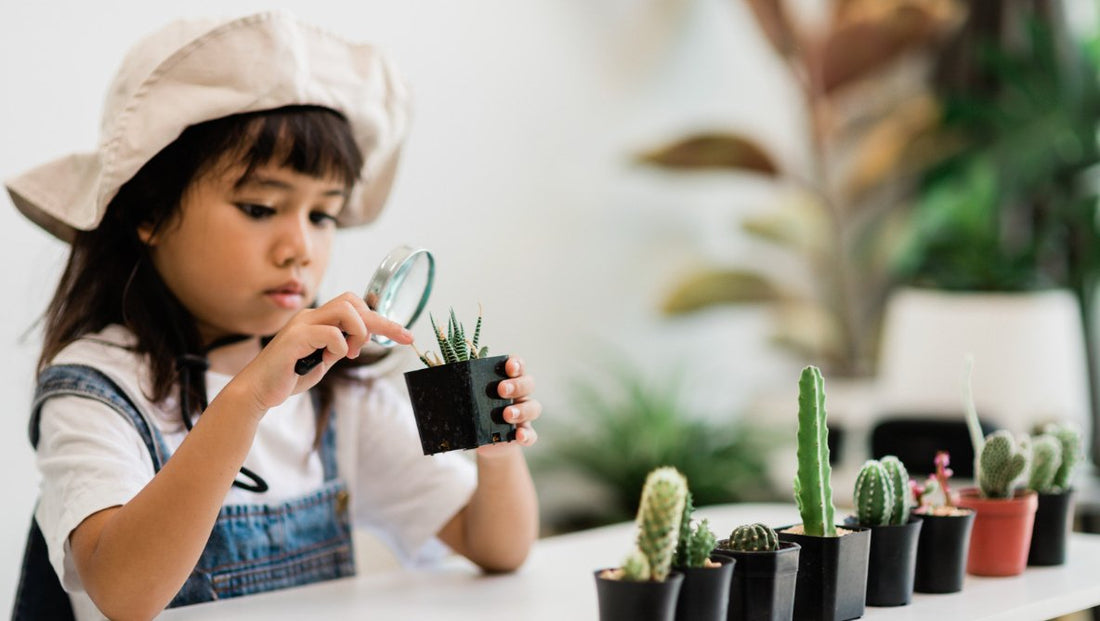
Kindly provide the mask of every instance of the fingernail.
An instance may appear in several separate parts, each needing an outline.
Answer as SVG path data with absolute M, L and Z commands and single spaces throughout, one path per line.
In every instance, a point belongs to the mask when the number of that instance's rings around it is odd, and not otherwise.
M 512 394 L 513 390 L 513 385 L 509 382 L 502 382 L 499 387 L 499 391 L 501 395 L 506 397 Z
M 515 422 L 519 419 L 520 415 L 518 408 L 508 408 L 508 419 L 513 422 Z

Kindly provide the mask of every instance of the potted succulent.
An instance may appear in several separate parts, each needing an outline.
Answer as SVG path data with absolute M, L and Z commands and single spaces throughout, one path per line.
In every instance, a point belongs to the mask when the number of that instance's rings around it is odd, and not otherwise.
M 692 495 L 688 492 L 680 525 L 679 537 L 672 567 L 684 575 L 675 614 L 675 621 L 726 621 L 731 579 L 736 561 L 732 558 L 712 553 L 716 544 L 716 537 L 709 527 L 708 521 L 693 522 L 691 517 L 694 510 Z
M 797 542 L 801 547 L 794 605 L 794 618 L 839 621 L 861 617 L 864 613 L 869 550 L 871 534 L 869 529 L 856 526 L 838 527 L 834 521 L 835 511 L 832 496 L 823 378 L 819 369 L 809 365 L 802 371 L 799 384 L 797 472 L 794 482 L 794 494 L 803 523 L 778 530 L 780 540 Z
M 454 450 L 475 448 L 482 445 L 509 441 L 515 439 L 515 426 L 503 421 L 503 411 L 513 400 L 500 398 L 497 386 L 507 376 L 504 370 L 508 355 L 489 357 L 487 347 L 478 348 L 483 316 L 479 314 L 472 338 L 468 340 L 463 325 L 458 322 L 452 308 L 446 332 L 439 328 L 432 316 L 431 323 L 442 354 L 416 352 L 420 359 L 428 368 L 404 373 L 424 455 Z
M 800 547 L 797 543 L 779 540 L 776 532 L 770 527 L 759 523 L 737 526 L 727 539 L 719 540 L 716 549 L 717 553 L 731 556 L 737 561 L 729 594 L 728 612 L 727 619 L 731 621 L 790 621 L 793 615 L 796 578 L 798 572 Z
M 1027 564 L 1035 566 L 1059 565 L 1064 564 L 1067 534 L 1072 530 L 1074 500 L 1072 477 L 1082 454 L 1082 445 L 1079 431 L 1070 423 L 1044 425 L 1040 434 L 1032 437 L 1032 468 L 1028 481 L 1027 488 L 1037 493 L 1038 504 Z
M 922 517 L 922 525 L 918 544 L 914 583 L 914 591 L 926 593 L 954 593 L 962 589 L 966 569 L 970 538 L 976 512 L 955 505 L 949 484 L 949 480 L 953 473 L 949 467 L 950 457 L 946 451 L 939 451 L 934 458 L 935 474 L 931 475 L 923 486 L 913 481 L 909 483 L 918 507 L 913 511 Z
M 995 431 L 983 439 L 968 382 L 967 399 L 967 420 L 976 457 L 975 470 L 978 487 L 962 489 L 957 504 L 977 511 L 970 541 L 967 570 L 971 574 L 985 576 L 1011 576 L 1021 574 L 1026 566 L 1037 503 L 1037 493 L 1026 490 L 1017 490 L 1017 483 L 1028 467 L 1029 453 L 1026 446 L 1017 442 L 1012 433 L 1006 430 Z
M 855 482 L 854 497 L 857 524 L 870 529 L 871 535 L 866 597 L 866 604 L 874 606 L 898 606 L 908 604 L 912 596 L 917 549 L 922 523 L 920 518 L 912 515 L 909 487 L 909 475 L 904 465 L 896 456 L 888 455 L 879 460 L 867 460 L 859 471 Z
M 645 481 L 636 520 L 637 529 L 635 547 L 618 568 L 595 571 L 600 621 L 673 621 L 679 592 L 684 578 L 683 574 L 670 570 L 676 549 L 687 495 L 687 484 L 682 474 L 674 468 L 665 466 L 651 471 Z

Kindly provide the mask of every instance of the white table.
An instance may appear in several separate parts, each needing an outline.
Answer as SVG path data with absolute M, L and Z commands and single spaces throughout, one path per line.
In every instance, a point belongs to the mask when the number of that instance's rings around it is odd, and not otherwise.
M 539 540 L 523 569 L 511 575 L 483 576 L 464 559 L 454 558 L 431 570 L 387 572 L 166 611 L 161 619 L 324 619 L 410 620 L 541 621 L 577 621 L 598 619 L 593 570 L 618 564 L 632 544 L 633 524 L 622 524 Z M 1066 566 L 1028 569 L 1021 576 L 1005 578 L 983 578 L 967 576 L 961 593 L 932 595 L 916 594 L 909 606 L 886 608 L 867 607 L 864 618 L 871 621 L 928 619 L 939 620 L 1037 621 L 1100 605 L 1100 535 L 1074 534 L 1071 538 Z M 696 517 L 709 519 L 711 527 L 721 537 L 738 524 L 760 521 L 775 526 L 799 522 L 794 506 L 770 504 L 741 504 L 699 508 Z

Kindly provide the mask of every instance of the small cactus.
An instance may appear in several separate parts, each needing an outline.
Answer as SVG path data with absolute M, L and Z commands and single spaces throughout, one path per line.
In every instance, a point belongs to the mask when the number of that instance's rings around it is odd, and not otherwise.
M 774 551 L 779 549 L 779 543 L 777 533 L 770 527 L 761 523 L 741 525 L 734 529 L 725 543 L 724 549 L 746 552 L 765 551 Z
M 868 526 L 883 526 L 891 523 L 895 491 L 893 487 L 893 482 L 883 464 L 877 460 L 867 460 L 859 471 L 855 482 L 854 499 L 859 525 Z
M 620 579 L 627 581 L 648 581 L 651 577 L 650 567 L 646 556 L 639 550 L 636 547 L 624 560 L 621 567 Z
M 1054 435 L 1041 434 L 1031 438 L 1031 461 L 1032 465 L 1027 484 L 1027 488 L 1042 493 L 1048 493 L 1052 491 L 1055 479 L 1062 461 L 1062 444 Z
M 896 456 L 887 455 L 880 460 L 892 483 L 894 492 L 893 499 L 893 508 L 891 514 L 891 525 L 902 525 L 908 522 L 913 504 L 907 492 L 909 478 L 909 474 L 904 464 Z
M 1006 430 L 999 430 L 986 437 L 979 456 L 979 489 L 985 498 L 1010 498 L 1013 494 L 1016 481 L 1028 466 L 1028 453 L 1017 444 L 1012 434 Z
M 677 567 L 696 568 L 705 566 L 711 552 L 715 548 L 716 537 L 710 529 L 707 519 L 693 525 L 692 518 L 694 508 L 692 495 L 689 490 L 686 496 L 683 513 L 680 524 L 679 535 L 673 565 Z
M 821 372 L 815 366 L 807 366 L 801 373 L 799 384 L 797 448 L 798 469 L 794 482 L 794 495 L 803 523 L 804 533 L 813 536 L 837 536 L 834 517 L 835 511 L 832 498 L 831 479 L 831 467 L 829 463 L 828 430 L 826 423 L 825 397 Z
M 1080 432 L 1076 426 L 1067 423 L 1049 424 L 1044 428 L 1043 433 L 1055 436 L 1062 445 L 1062 460 L 1052 484 L 1052 489 L 1064 491 L 1072 487 L 1074 472 L 1082 458 L 1083 450 Z
M 663 581 L 667 578 L 679 538 L 679 533 L 688 491 L 686 481 L 682 474 L 673 467 L 661 467 L 650 472 L 644 484 L 636 520 L 637 530 L 637 547 L 647 559 L 652 581 Z

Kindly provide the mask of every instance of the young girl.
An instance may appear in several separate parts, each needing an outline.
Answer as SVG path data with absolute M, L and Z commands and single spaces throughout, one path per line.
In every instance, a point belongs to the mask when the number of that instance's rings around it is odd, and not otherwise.
M 510 357 L 498 392 L 515 402 L 503 415 L 517 426 L 516 441 L 477 449 L 475 465 L 456 454 L 423 457 L 407 401 L 386 382 L 379 365 L 342 369 L 378 333 L 404 345 L 413 342 L 408 330 L 373 313 L 357 294 L 345 293 L 314 308 L 335 228 L 370 222 L 387 197 L 406 123 L 406 91 L 388 63 L 371 47 L 350 43 L 280 13 L 266 13 L 225 22 L 179 21 L 141 42 L 127 55 L 106 101 L 100 148 L 41 166 L 7 183 L 13 201 L 31 220 L 72 245 L 69 262 L 45 317 L 45 336 L 30 430 L 43 480 L 16 601 L 15 618 L 150 618 L 164 608 L 353 575 L 351 520 L 382 535 L 402 557 L 415 558 L 434 537 L 488 571 L 509 571 L 521 565 L 538 531 L 536 499 L 520 447 L 537 439 L 531 423 L 541 413 L 522 360 Z M 323 347 L 323 363 L 302 377 L 294 372 L 295 361 Z

